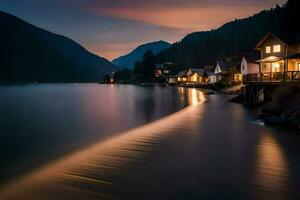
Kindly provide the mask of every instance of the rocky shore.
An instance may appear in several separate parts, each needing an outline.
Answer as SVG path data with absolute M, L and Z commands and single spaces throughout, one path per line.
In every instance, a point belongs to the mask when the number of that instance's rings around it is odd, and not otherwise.
M 269 103 L 262 107 L 262 112 L 261 117 L 266 123 L 279 126 L 284 127 L 291 129 L 296 130 L 300 132 L 300 85 L 284 85 L 275 92 L 273 100 Z

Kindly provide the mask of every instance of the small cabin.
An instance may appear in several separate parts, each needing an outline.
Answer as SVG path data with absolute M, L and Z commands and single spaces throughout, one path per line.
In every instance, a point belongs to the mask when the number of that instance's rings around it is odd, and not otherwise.
M 252 52 L 244 53 L 242 57 L 241 62 L 235 67 L 234 72 L 232 78 L 232 84 L 238 84 L 236 83 L 242 84 L 244 80 L 244 77 L 249 74 L 254 74 L 259 73 L 259 63 L 256 61 L 260 59 L 260 53 L 256 51 L 254 51 Z
M 187 70 L 179 72 L 176 76 L 170 76 L 168 79 L 168 83 L 171 84 L 203 84 L 207 82 L 207 77 L 204 69 L 199 69 L 191 68 Z

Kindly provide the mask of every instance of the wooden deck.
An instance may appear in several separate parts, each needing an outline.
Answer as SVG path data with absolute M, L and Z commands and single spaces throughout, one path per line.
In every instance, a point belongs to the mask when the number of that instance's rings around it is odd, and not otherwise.
M 284 82 L 300 82 L 300 71 L 288 71 L 286 72 L 275 72 L 265 73 L 249 74 L 245 76 L 244 82 L 247 84 L 247 83 L 264 84 L 278 84 Z

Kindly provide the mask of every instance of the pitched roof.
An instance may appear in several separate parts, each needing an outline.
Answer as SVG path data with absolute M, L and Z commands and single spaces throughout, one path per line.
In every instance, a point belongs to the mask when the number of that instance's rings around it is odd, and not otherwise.
M 214 72 L 206 72 L 207 76 L 211 76 L 216 75 Z
M 199 75 L 203 76 L 205 74 L 205 70 L 203 69 L 191 69 L 192 71 L 193 72 L 198 74 Z
M 300 53 L 296 53 L 298 54 L 291 55 L 285 58 L 288 59 L 300 59 Z
M 245 58 L 248 63 L 256 63 L 258 59 L 259 60 L 261 57 L 261 55 L 259 51 L 253 51 L 249 52 L 243 53 L 243 57 Z
M 186 71 L 180 71 L 176 76 L 178 77 L 185 76 L 186 76 Z
M 218 63 L 221 69 L 221 71 L 225 71 L 228 70 L 229 66 L 228 64 L 222 61 L 217 61 L 214 68 L 214 70 Z
M 270 32 L 266 34 L 258 44 L 257 44 L 255 49 L 259 49 L 259 47 L 263 44 L 265 40 L 271 36 L 272 36 L 277 39 L 281 41 L 286 44 L 295 44 L 300 43 L 300 32 Z
M 269 57 L 264 58 L 257 61 L 258 62 L 274 62 L 279 61 L 283 59 L 282 57 L 273 56 L 269 56 Z

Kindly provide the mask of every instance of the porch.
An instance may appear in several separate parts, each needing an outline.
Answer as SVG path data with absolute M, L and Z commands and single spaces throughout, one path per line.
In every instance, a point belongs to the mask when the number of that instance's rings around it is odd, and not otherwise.
M 273 72 L 265 73 L 249 74 L 245 76 L 245 82 L 276 82 L 289 81 L 293 82 L 298 81 L 300 81 L 300 71 L 289 71 L 285 72 Z
M 273 82 L 273 83 L 286 81 L 287 82 L 293 82 L 300 81 L 300 54 L 297 54 L 292 56 L 283 58 L 273 56 L 259 60 L 260 64 L 260 70 L 259 68 L 260 73 L 252 74 L 247 74 L 244 79 L 245 79 L 244 82 Z

